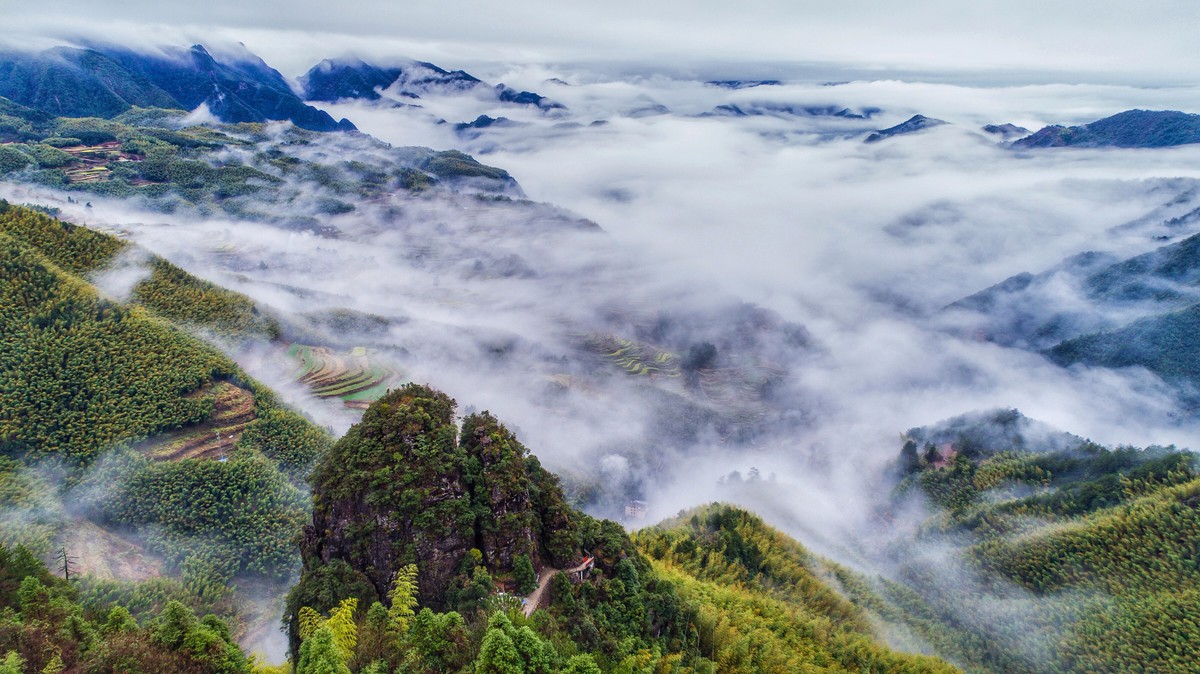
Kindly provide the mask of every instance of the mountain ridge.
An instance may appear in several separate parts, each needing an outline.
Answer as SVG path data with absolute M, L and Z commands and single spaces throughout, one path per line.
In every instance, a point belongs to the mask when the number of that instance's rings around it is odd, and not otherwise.
M 1011 147 L 1023 149 L 1065 147 L 1098 148 L 1108 147 L 1123 148 L 1157 148 L 1200 143 L 1200 114 L 1192 114 L 1170 110 L 1155 111 L 1135 109 L 1125 111 L 1084 125 L 1067 127 L 1059 125 L 1048 126 L 1026 137 L 1014 141 Z
M 135 107 L 193 110 L 202 105 L 223 121 L 235 123 L 288 120 L 305 129 L 324 132 L 356 129 L 348 120 L 335 121 L 330 115 L 301 101 L 279 73 L 253 54 L 240 61 L 221 60 L 199 44 L 189 47 L 162 47 L 155 53 L 102 44 L 91 44 L 80 47 L 61 46 L 34 53 L 10 51 L 0 53 L 0 95 L 26 106 L 60 116 L 111 118 Z

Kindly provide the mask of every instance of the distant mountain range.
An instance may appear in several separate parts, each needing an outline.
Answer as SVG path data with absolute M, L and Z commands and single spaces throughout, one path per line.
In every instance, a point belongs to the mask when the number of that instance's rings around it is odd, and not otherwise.
M 975 317 L 966 321 L 966 330 L 995 343 L 1038 351 L 1061 365 L 1080 363 L 1110 367 L 1143 366 L 1189 394 L 1200 390 L 1200 343 L 1194 337 L 1200 324 L 1200 233 L 1176 238 L 1200 222 L 1196 185 L 1177 196 L 1157 217 L 1130 224 L 1134 227 L 1148 227 L 1143 233 L 1164 243 L 1151 251 L 1125 259 L 1107 253 L 1085 252 L 1071 257 L 1038 274 L 1021 273 L 946 307 L 952 315 Z
M 1058 125 L 1048 126 L 1029 136 L 1015 141 L 1012 147 L 1019 148 L 1075 147 L 1097 148 L 1102 147 L 1135 148 L 1149 148 L 1175 146 L 1200 142 L 1200 115 L 1174 111 L 1129 110 L 1085 125 L 1066 127 Z
M 1155 148 L 1200 143 L 1200 115 L 1174 111 L 1129 110 L 1085 125 L 1067 127 L 1059 125 L 1050 125 L 1030 135 L 1028 129 L 1013 124 L 989 125 L 982 127 L 982 131 L 1006 141 L 1016 137 L 1009 147 L 1020 149 L 1031 149 L 1061 147 L 1100 148 Z M 918 132 L 947 122 L 917 114 L 898 125 L 874 132 L 864 140 L 870 144 L 895 136 Z M 877 109 L 863 109 L 867 118 L 873 113 Z M 839 116 L 848 116 L 844 110 Z
M 122 47 L 95 45 L 84 47 L 58 47 L 35 53 L 9 51 L 0 54 L 0 95 L 20 104 L 58 116 L 111 118 L 136 106 L 193 110 L 204 104 L 215 117 L 230 123 L 288 120 L 302 128 L 315 131 L 354 130 L 354 125 L 347 120 L 336 121 L 327 113 L 306 104 L 291 89 L 282 75 L 247 50 L 233 57 L 215 57 L 202 45 L 163 48 L 152 52 L 141 52 Z
M 517 90 L 504 84 L 492 86 L 462 70 L 449 71 L 428 62 L 410 61 L 395 67 L 383 67 L 367 63 L 359 59 L 326 59 L 312 68 L 299 79 L 307 100 L 331 102 L 342 100 L 380 100 L 380 90 L 389 89 L 398 96 L 415 99 L 431 94 L 462 93 L 472 91 L 494 96 L 500 102 L 533 106 L 543 110 L 565 109 L 563 105 L 533 92 Z
M 918 114 L 895 126 L 879 130 L 871 134 L 864 141 L 868 143 L 874 143 L 894 136 L 908 134 L 947 124 L 943 120 L 931 118 Z
M 798 105 L 774 102 L 756 102 L 758 103 L 726 104 L 718 105 L 710 112 L 704 113 L 700 116 L 747 117 L 745 116 L 841 117 L 849 119 L 868 119 L 882 111 L 880 108 L 872 107 L 861 108 L 858 112 L 845 107 L 833 105 Z

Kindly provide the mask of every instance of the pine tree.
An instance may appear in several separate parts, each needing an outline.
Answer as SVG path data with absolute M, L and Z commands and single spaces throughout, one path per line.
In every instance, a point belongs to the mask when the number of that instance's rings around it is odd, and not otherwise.
M 514 579 L 518 594 L 527 595 L 533 592 L 537 586 L 537 579 L 536 574 L 529 556 L 525 554 L 516 556 L 514 567 Z

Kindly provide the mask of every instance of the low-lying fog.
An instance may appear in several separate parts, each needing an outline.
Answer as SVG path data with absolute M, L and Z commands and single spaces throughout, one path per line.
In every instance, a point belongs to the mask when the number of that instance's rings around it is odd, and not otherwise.
M 1200 110 L 1200 89 L 1093 86 L 972 87 L 887 81 L 727 88 L 655 77 L 616 81 L 597 74 L 497 68 L 495 80 L 538 92 L 568 106 L 551 114 L 466 96 L 421 99 L 419 109 L 357 102 L 322 106 L 384 142 L 462 149 L 510 172 L 532 200 L 556 205 L 600 225 L 599 232 L 546 205 L 485 201 L 467 195 L 358 204 L 356 212 L 329 218 L 343 236 L 326 238 L 267 225 L 133 211 L 129 203 L 93 199 L 92 210 L 55 201 L 68 219 L 119 229 L 154 252 L 290 316 L 343 307 L 389 318 L 383 332 L 325 336 L 345 347 L 366 345 L 411 379 L 443 388 L 466 407 L 496 412 L 550 468 L 591 479 L 610 492 L 594 506 L 608 516 L 628 497 L 649 502 L 648 522 L 726 494 L 716 484 L 722 475 L 755 467 L 781 485 L 762 496 L 787 510 L 810 544 L 836 540 L 865 517 L 875 471 L 899 452 L 899 432 L 971 410 L 1004 405 L 1101 443 L 1200 445 L 1197 424 L 1179 416 L 1168 388 L 1146 372 L 1059 368 L 1033 353 L 962 339 L 940 329 L 934 313 L 947 304 L 1022 271 L 1038 272 L 1083 249 L 1135 254 L 1161 245 L 1155 224 L 1199 206 L 1200 149 L 1012 151 L 978 129 L 985 124 L 1084 123 L 1130 108 Z M 707 388 L 678 378 L 629 374 L 587 344 L 599 334 L 636 340 L 686 359 L 690 348 L 713 343 L 725 382 Z M 293 365 L 267 345 L 234 354 L 248 369 L 340 433 L 354 413 L 310 397 L 287 379 Z M 899 123 L 917 112 L 952 123 L 920 133 L 864 144 L 865 133 Z M 871 114 L 869 119 L 779 111 L 785 105 Z M 454 131 L 480 114 L 509 117 L 514 124 Z M 311 151 L 348 159 L 355 145 L 330 139 Z M 728 103 L 764 115 L 700 116 Z M 10 201 L 45 201 L 53 196 L 9 187 Z M 1150 214 L 1143 226 L 1112 230 Z

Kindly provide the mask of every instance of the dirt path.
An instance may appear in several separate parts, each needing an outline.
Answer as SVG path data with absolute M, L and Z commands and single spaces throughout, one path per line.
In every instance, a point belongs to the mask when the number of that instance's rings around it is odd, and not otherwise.
M 553 577 L 560 572 L 570 574 L 578 573 L 591 568 L 594 564 L 594 558 L 586 557 L 582 563 L 573 568 L 562 571 L 545 566 L 540 572 L 538 587 L 528 596 L 522 609 L 525 616 L 529 617 L 541 605 L 545 591 Z
M 522 609 L 525 616 L 528 617 L 538 608 L 541 603 L 543 595 L 551 580 L 559 571 L 550 567 L 546 567 L 541 570 L 538 586 L 533 592 L 529 594 Z
M 105 529 L 90 521 L 81 519 L 69 523 L 55 544 L 64 547 L 72 558 L 72 572 L 81 575 L 92 575 L 100 579 L 127 581 L 141 581 L 163 574 L 163 561 L 155 555 L 149 553 L 135 543 Z

